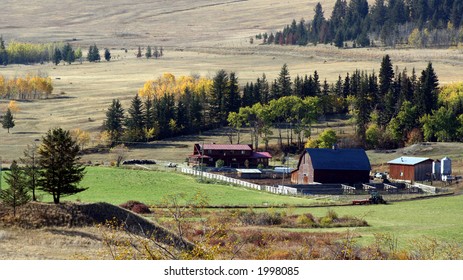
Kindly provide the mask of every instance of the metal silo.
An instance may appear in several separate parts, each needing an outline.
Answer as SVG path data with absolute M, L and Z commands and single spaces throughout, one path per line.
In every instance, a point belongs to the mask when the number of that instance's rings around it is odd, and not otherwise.
M 433 179 L 440 180 L 441 178 L 441 164 L 439 160 L 434 160 L 432 166 L 432 171 Z
M 441 174 L 444 175 L 451 175 L 452 171 L 451 163 L 451 159 L 447 157 L 444 157 L 441 161 Z

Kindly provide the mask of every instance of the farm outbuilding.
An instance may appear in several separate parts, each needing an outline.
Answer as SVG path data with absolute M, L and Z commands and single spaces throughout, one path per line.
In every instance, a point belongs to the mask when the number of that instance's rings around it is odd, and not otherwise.
M 307 148 L 300 157 L 297 169 L 291 173 L 291 182 L 294 184 L 309 184 L 314 183 L 331 184 L 335 183 L 340 184 L 368 183 L 371 166 L 368 157 L 363 149 L 325 149 Z
M 428 158 L 418 157 L 404 157 L 397 158 L 388 162 L 389 166 L 389 176 L 391 179 L 407 181 L 411 182 L 418 181 L 422 181 L 426 180 L 431 179 L 431 175 L 433 171 L 433 160 Z
M 224 160 L 224 166 L 237 168 L 244 167 L 256 167 L 261 164 L 265 167 L 267 167 L 272 156 L 267 152 L 262 152 L 254 151 L 252 145 L 246 144 L 198 144 L 200 143 L 194 145 L 193 155 L 189 155 L 189 164 L 194 166 L 195 165 L 203 164 L 207 166 L 214 166 L 218 160 Z

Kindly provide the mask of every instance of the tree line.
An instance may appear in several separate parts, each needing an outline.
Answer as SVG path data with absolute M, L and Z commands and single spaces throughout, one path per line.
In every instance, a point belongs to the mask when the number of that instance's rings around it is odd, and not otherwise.
M 287 65 L 283 65 L 279 74 L 273 81 L 269 81 L 264 74 L 255 81 L 240 87 L 236 73 L 219 70 L 212 79 L 192 76 L 177 78 L 171 74 L 165 74 L 155 80 L 147 81 L 132 100 L 130 106 L 126 111 L 119 100 L 113 100 L 107 111 L 103 129 L 107 137 L 113 145 L 122 142 L 140 142 L 199 132 L 210 129 L 227 126 L 231 127 L 230 142 L 239 142 L 239 134 L 243 127 L 249 128 L 255 146 L 264 143 L 267 149 L 268 141 L 274 130 L 278 133 L 279 146 L 295 144 L 299 148 L 303 146 L 304 139 L 310 136 L 311 124 L 321 116 L 331 114 L 349 114 L 355 126 L 355 138 L 350 145 L 369 148 L 392 148 L 423 140 L 432 141 L 454 141 L 463 139 L 463 97 L 459 93 L 460 86 L 450 85 L 440 88 L 438 78 L 430 62 L 420 74 L 413 70 L 394 68 L 390 58 L 387 54 L 381 61 L 379 73 L 357 70 L 344 76 L 339 75 L 335 82 L 329 83 L 325 78 L 322 82 L 316 70 L 313 74 L 291 78 Z
M 353 41 L 355 46 L 363 47 L 372 45 L 376 40 L 387 46 L 410 43 L 416 47 L 456 45 L 463 40 L 463 2 L 458 0 L 433 1 L 419 0 L 375 0 L 371 6 L 367 0 L 337 0 L 333 8 L 330 19 L 325 18 L 322 4 L 317 3 L 314 9 L 315 13 L 311 21 L 307 22 L 303 19 L 296 21 L 295 19 L 280 31 L 269 33 L 260 34 L 255 37 L 262 40 L 267 44 L 294 45 L 306 45 L 310 43 L 316 44 L 320 43 L 327 44 L 333 44 L 338 47 L 344 47 L 346 41 Z
M 8 79 L 1 75 L 0 76 L 0 99 L 13 99 L 26 100 L 39 99 L 43 97 L 47 97 L 53 92 L 53 87 L 52 82 L 50 77 L 33 76 L 29 75 L 23 78 L 19 77 L 11 79 Z

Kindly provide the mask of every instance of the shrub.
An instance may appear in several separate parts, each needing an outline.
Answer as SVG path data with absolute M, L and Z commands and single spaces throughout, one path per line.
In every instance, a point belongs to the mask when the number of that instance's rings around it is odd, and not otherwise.
M 302 214 L 297 217 L 296 222 L 299 225 L 307 227 L 312 227 L 316 224 L 312 215 L 310 214 Z
M 282 215 L 279 213 L 270 213 L 266 212 L 262 213 L 255 213 L 255 212 L 251 210 L 249 211 L 244 212 L 239 212 L 238 214 L 238 218 L 243 224 L 248 225 L 278 225 L 282 223 Z
M 331 217 L 327 216 L 320 218 L 320 225 L 323 227 L 330 227 L 332 225 L 333 221 L 333 219 Z
M 123 208 L 129 210 L 138 214 L 147 214 L 151 213 L 151 212 L 148 206 L 140 202 L 136 201 L 128 201 L 125 203 L 119 206 Z

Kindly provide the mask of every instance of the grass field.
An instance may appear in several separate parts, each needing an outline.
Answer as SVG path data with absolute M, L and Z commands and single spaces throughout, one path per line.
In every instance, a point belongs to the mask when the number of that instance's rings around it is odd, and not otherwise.
M 415 201 L 399 202 L 387 205 L 361 206 L 337 207 L 329 207 L 340 215 L 350 215 L 358 217 L 362 217 L 369 223 L 370 227 L 357 228 L 352 231 L 361 235 L 359 242 L 364 244 L 372 241 L 375 233 L 387 233 L 397 238 L 401 246 L 405 246 L 414 240 L 421 237 L 428 237 L 455 242 L 461 242 L 463 239 L 463 225 L 461 222 L 463 219 L 463 196 L 453 196 L 451 197 L 445 197 Z M 315 215 L 321 215 L 325 214 L 327 210 L 322 208 L 311 208 L 309 211 Z M 307 210 L 297 209 L 296 213 L 304 212 Z M 340 231 L 340 229 L 334 229 L 331 231 Z
M 98 167 L 89 167 L 83 181 L 81 182 L 81 186 L 88 187 L 88 190 L 66 198 L 65 200 L 88 202 L 106 202 L 118 205 L 130 200 L 137 200 L 150 205 L 160 205 L 168 195 L 173 195 L 181 193 L 185 194 L 187 199 L 192 199 L 194 195 L 198 192 L 208 198 L 209 204 L 215 206 L 220 205 L 257 206 L 261 206 L 265 204 L 272 205 L 309 205 L 315 203 L 315 200 L 277 195 L 253 190 L 245 188 L 212 183 L 199 183 L 194 177 L 174 172 L 168 172 L 122 169 Z M 43 195 L 44 201 L 51 201 L 51 198 L 47 195 Z
M 190 199 L 199 192 L 206 196 L 211 206 L 262 206 L 266 203 L 270 206 L 283 205 L 309 205 L 317 203 L 317 200 L 270 194 L 244 188 L 211 183 L 209 184 L 200 183 L 193 177 L 174 172 L 152 171 L 98 167 L 89 167 L 81 185 L 88 188 L 88 190 L 64 199 L 71 201 L 79 200 L 83 202 L 108 202 L 114 204 L 121 204 L 129 200 L 137 200 L 149 205 L 159 205 L 167 195 L 172 195 L 183 193 Z M 449 241 L 463 241 L 463 211 L 463 196 L 453 196 L 415 201 L 397 202 L 386 205 L 329 207 L 276 209 L 271 211 L 284 211 L 290 213 L 298 214 L 310 212 L 315 216 L 324 216 L 328 209 L 334 210 L 341 216 L 347 215 L 364 218 L 371 226 L 351 229 L 362 236 L 360 242 L 368 243 L 372 241 L 374 233 L 388 233 L 398 238 L 402 243 L 417 237 L 427 236 Z M 344 231 L 346 229 L 310 229 L 309 231 Z M 49 196 L 43 194 L 42 200 L 51 201 Z

